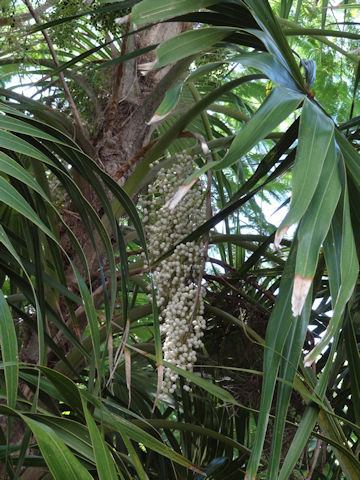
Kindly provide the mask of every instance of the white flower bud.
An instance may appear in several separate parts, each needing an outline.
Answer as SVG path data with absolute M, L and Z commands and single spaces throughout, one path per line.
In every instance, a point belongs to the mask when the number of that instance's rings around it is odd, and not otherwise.
M 197 358 L 195 350 L 203 346 L 200 339 L 206 326 L 205 318 L 203 318 L 205 289 L 201 288 L 198 302 L 195 306 L 198 287 L 195 283 L 198 277 L 204 253 L 204 243 L 189 242 L 178 245 L 172 255 L 155 267 L 152 273 L 156 289 L 156 296 L 160 314 L 159 319 L 161 323 L 160 332 L 165 337 L 163 347 L 164 359 L 168 362 L 181 368 L 191 371 Z M 197 182 L 170 213 L 166 205 L 171 201 L 180 186 L 193 171 L 193 160 L 191 156 L 182 153 L 175 155 L 175 165 L 166 170 L 161 167 L 153 184 L 149 186 L 147 194 L 140 198 L 140 203 L 144 216 L 143 220 L 147 237 L 150 255 L 152 259 L 156 259 L 167 250 L 205 221 L 205 205 L 201 182 Z M 171 393 L 175 392 L 178 375 L 167 367 L 164 372 L 163 391 Z M 184 389 L 189 392 L 190 387 L 185 384 Z

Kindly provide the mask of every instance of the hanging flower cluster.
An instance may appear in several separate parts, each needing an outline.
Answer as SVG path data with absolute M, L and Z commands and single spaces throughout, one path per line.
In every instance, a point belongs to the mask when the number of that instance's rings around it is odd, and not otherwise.
M 203 346 L 201 339 L 206 325 L 204 317 L 204 301 L 205 289 L 198 283 L 204 252 L 204 243 L 194 241 L 178 245 L 171 256 L 152 269 L 161 326 L 161 332 L 164 337 L 163 348 L 164 360 L 181 368 L 191 371 L 197 358 L 196 351 Z M 156 179 L 148 188 L 148 195 L 141 199 L 144 216 L 144 222 L 151 260 L 155 260 L 205 221 L 206 213 L 205 199 L 201 183 L 197 183 L 173 209 L 169 209 L 168 204 L 183 183 L 193 170 L 193 158 L 189 155 L 182 153 L 176 155 L 176 162 L 168 169 L 160 169 Z M 163 390 L 171 393 L 175 391 L 178 375 L 170 369 L 165 368 Z M 184 385 L 185 390 L 189 389 L 188 385 Z

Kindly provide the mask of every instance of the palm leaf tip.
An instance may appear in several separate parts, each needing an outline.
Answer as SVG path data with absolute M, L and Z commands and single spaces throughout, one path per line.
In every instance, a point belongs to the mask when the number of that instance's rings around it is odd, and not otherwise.
M 287 232 L 289 228 L 287 225 L 282 228 L 277 230 L 275 236 L 274 240 L 274 244 L 275 250 L 279 250 L 280 248 L 280 244 L 283 238 Z
M 292 307 L 292 311 L 294 318 L 300 315 L 302 311 L 304 304 L 312 283 L 313 278 L 305 278 L 299 275 L 300 274 L 295 274 L 294 281 L 292 297 L 291 301 Z

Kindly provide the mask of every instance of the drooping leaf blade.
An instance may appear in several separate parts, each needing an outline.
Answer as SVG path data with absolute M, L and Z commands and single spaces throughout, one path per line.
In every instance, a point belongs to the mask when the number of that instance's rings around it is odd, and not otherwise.
M 231 166 L 238 161 L 249 151 L 272 131 L 296 109 L 304 98 L 304 95 L 284 87 L 275 87 L 266 100 L 260 107 L 250 120 L 237 134 L 224 158 L 217 162 L 213 161 L 208 163 L 186 179 L 186 184 L 189 184 L 194 178 L 198 178 L 202 174 L 209 170 L 220 170 Z
M 346 187 L 342 197 L 340 207 L 337 214 L 341 215 L 342 222 L 341 243 L 341 255 L 339 260 L 340 264 L 341 280 L 341 284 L 336 296 L 336 298 L 332 298 L 333 308 L 333 313 L 328 326 L 324 334 L 319 342 L 305 357 L 305 365 L 310 365 L 330 342 L 332 338 L 337 336 L 341 327 L 341 323 L 346 306 L 353 292 L 359 273 L 359 265 L 354 238 L 354 235 L 351 222 L 348 195 L 348 191 Z
M 339 172 L 338 157 L 335 145 L 334 136 L 332 136 L 332 141 L 327 154 L 316 190 L 307 210 L 302 219 L 298 231 L 298 241 L 299 243 L 297 255 L 292 303 L 294 317 L 300 314 L 306 297 L 316 270 L 320 249 L 330 227 L 331 221 L 339 199 L 341 191 L 341 184 Z
M 7 401 L 9 407 L 15 408 L 16 404 L 18 384 L 18 375 L 19 371 L 18 366 L 18 348 L 15 328 L 11 313 L 2 291 L 0 289 L 0 339 L 2 360 L 4 367 Z
M 166 19 L 194 11 L 217 3 L 221 0 L 157 0 L 156 2 L 152 0 L 144 0 L 137 4 L 132 10 L 132 20 L 136 23 L 147 23 Z
M 277 478 L 283 444 L 283 435 L 292 391 L 292 387 L 295 377 L 305 339 L 310 316 L 312 300 L 311 291 L 308 296 L 303 310 L 297 321 L 292 323 L 290 331 L 286 340 L 281 361 L 279 377 L 285 380 L 285 382 L 279 382 L 278 388 L 276 409 L 270 456 L 267 474 L 267 479 Z
M 290 226 L 301 219 L 309 205 L 317 187 L 324 162 L 328 151 L 333 140 L 334 125 L 332 120 L 325 115 L 315 104 L 306 98 L 300 120 L 299 137 L 295 162 L 292 174 L 292 198 L 289 211 L 279 228 L 275 240 L 275 245 L 278 246 L 279 241 Z
M 83 408 L 92 443 L 97 470 L 100 480 L 117 480 L 117 476 L 115 466 L 109 450 L 104 440 L 101 435 L 95 422 L 87 407 L 86 402 L 83 398 Z
M 257 69 L 264 73 L 273 83 L 279 85 L 296 90 L 296 84 L 288 72 L 278 60 L 271 54 L 264 52 L 251 52 L 239 56 L 235 56 L 232 60 L 244 65 Z
M 231 33 L 232 29 L 209 27 L 195 30 L 190 30 L 183 33 L 164 42 L 156 49 L 156 53 L 158 60 L 155 67 L 159 68 L 182 59 L 198 53 L 211 47 L 222 40 Z
M 270 410 L 274 393 L 278 371 L 285 342 L 291 327 L 291 323 L 294 321 L 291 310 L 292 279 L 295 271 L 296 249 L 293 244 L 282 277 L 278 296 L 267 327 L 266 336 L 266 347 L 264 351 L 264 373 L 261 398 L 260 409 L 257 424 L 255 439 L 252 449 L 252 453 L 247 466 L 246 480 L 255 480 L 260 461 L 267 428 Z
M 92 476 L 68 448 L 64 444 L 50 427 L 25 415 L 20 414 L 14 410 L 4 406 L 0 406 L 0 410 L 4 415 L 17 416 L 24 420 L 30 428 L 35 436 L 42 454 L 51 473 L 55 480 L 64 480 L 65 478 L 71 480 L 91 480 Z

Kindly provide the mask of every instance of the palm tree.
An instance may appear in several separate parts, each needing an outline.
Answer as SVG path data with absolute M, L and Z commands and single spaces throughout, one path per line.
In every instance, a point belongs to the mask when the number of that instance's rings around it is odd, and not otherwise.
M 358 223 L 359 173 L 357 97 L 359 61 L 356 7 L 345 3 L 332 10 L 331 2 L 289 1 L 148 0 L 31 2 L 3 3 L 0 104 L 0 230 L 2 398 L 1 458 L 3 478 L 195 479 L 316 478 L 359 478 L 358 443 L 359 432 L 358 267 Z M 287 212 L 276 226 L 267 211 L 275 204 Z

